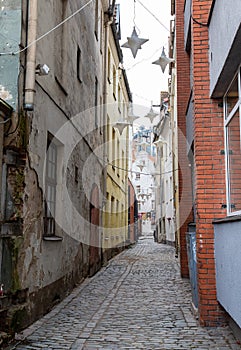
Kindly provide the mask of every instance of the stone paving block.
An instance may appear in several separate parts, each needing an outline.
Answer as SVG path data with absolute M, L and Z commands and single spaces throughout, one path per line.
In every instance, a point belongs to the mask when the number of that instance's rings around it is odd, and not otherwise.
M 29 345 L 35 350 L 43 349 L 50 350 L 54 349 L 91 350 L 103 349 L 108 350 L 134 349 L 157 350 L 179 349 L 220 350 L 229 349 L 236 350 L 240 349 L 229 328 L 206 329 L 199 327 L 196 318 L 191 311 L 191 298 L 190 283 L 186 280 L 180 278 L 178 262 L 175 256 L 175 249 L 171 246 L 154 243 L 152 239 L 146 239 L 139 242 L 134 248 L 125 251 L 114 258 L 92 278 L 86 280 L 78 287 L 61 303 L 42 319 L 37 322 L 23 332 L 28 342 L 20 344 L 11 349 L 26 350 Z

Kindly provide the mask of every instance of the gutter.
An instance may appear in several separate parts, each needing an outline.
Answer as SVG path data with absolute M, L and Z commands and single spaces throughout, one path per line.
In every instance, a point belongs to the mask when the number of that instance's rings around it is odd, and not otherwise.
M 26 70 L 25 78 L 24 99 L 24 109 L 29 111 L 33 111 L 34 107 L 35 82 L 36 55 L 36 49 L 37 27 L 37 8 L 38 0 L 28 0 L 28 24 L 27 45 Z

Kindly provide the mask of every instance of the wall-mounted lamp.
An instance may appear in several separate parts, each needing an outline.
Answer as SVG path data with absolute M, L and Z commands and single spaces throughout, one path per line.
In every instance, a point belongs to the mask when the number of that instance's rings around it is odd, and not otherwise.
M 48 74 L 50 70 L 50 68 L 45 64 L 38 64 L 36 67 L 35 73 L 41 76 L 43 76 L 48 75 Z

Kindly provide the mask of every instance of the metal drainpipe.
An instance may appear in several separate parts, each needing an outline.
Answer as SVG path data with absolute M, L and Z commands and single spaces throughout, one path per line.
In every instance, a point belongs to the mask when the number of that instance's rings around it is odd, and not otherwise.
M 24 109 L 27 110 L 32 111 L 34 108 L 35 78 L 36 58 L 36 43 L 35 41 L 37 37 L 37 6 L 38 0 L 28 0 L 28 29 L 27 46 L 30 46 L 27 48 L 26 69 L 25 81 Z
M 107 186 L 106 182 L 107 178 L 107 143 L 108 139 L 107 134 L 107 84 L 107 73 L 108 55 L 109 27 L 113 20 L 113 13 L 112 13 L 114 4 L 113 6 L 113 3 L 112 5 L 105 14 L 104 31 L 104 45 L 105 49 L 104 54 L 104 75 L 103 96 L 103 136 L 104 141 L 103 150 L 104 168 L 103 175 L 104 179 L 103 188 L 103 193 L 104 197 L 103 202 L 103 206 L 105 205 L 106 201 L 106 192 Z

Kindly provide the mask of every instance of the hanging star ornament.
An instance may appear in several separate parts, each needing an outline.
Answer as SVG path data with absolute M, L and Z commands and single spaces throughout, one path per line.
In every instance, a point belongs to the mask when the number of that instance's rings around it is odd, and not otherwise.
M 165 53 L 164 46 L 162 52 L 162 53 L 158 60 L 157 60 L 151 63 L 153 64 L 160 65 L 161 68 L 163 73 L 165 72 L 166 66 L 172 62 L 174 62 L 174 59 L 167 57 Z
M 119 130 L 120 135 L 122 135 L 123 132 L 126 127 L 132 125 L 128 122 L 122 121 L 117 121 L 116 124 L 112 125 Z
M 139 38 L 136 31 L 135 26 L 134 28 L 131 37 L 127 37 L 127 39 L 128 41 L 122 45 L 122 47 L 131 49 L 133 57 L 135 58 L 138 50 L 142 48 L 141 45 L 142 45 L 148 41 L 150 39 Z
M 133 106 L 132 106 L 130 107 L 129 108 L 128 115 L 126 119 L 126 121 L 132 124 L 133 124 L 133 122 L 137 119 L 141 117 L 134 115 L 133 110 Z
M 137 166 L 138 168 L 139 166 L 141 173 L 144 168 L 144 165 L 142 164 L 137 164 Z
M 155 118 L 155 117 L 159 114 L 154 112 L 152 106 L 151 108 L 147 115 L 144 116 L 148 118 L 149 118 L 151 123 L 152 123 Z

